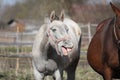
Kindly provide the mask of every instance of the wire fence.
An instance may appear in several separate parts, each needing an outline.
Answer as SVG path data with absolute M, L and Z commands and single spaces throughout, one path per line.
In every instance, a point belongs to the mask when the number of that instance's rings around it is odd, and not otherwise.
M 89 44 L 92 38 L 96 31 L 97 24 L 93 24 L 89 23 L 85 24 L 81 24 L 79 23 L 80 26 L 82 31 L 82 45 L 81 48 L 83 53 L 83 51 L 86 52 Z

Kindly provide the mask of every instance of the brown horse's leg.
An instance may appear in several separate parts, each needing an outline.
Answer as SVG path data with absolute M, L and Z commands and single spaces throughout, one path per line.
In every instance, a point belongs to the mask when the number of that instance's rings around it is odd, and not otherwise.
M 104 70 L 104 75 L 103 76 L 104 80 L 112 80 L 112 72 L 111 68 L 107 65 L 105 65 Z

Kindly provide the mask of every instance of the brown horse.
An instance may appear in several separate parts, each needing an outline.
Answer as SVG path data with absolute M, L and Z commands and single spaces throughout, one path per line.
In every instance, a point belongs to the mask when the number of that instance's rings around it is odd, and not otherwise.
M 89 63 L 92 68 L 101 75 L 103 76 L 104 80 L 112 80 L 113 78 L 118 79 L 120 79 L 120 9 L 119 9 L 111 3 L 110 4 L 113 10 L 116 15 L 115 17 L 107 19 L 103 21 L 98 25 L 97 30 L 95 34 L 92 39 L 88 48 L 87 57 Z

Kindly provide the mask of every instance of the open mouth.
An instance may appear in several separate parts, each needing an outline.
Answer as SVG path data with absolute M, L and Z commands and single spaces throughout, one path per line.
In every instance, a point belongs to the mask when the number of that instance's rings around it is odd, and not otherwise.
M 63 55 L 68 55 L 68 53 L 72 51 L 72 47 L 70 48 L 69 46 L 68 48 L 63 46 L 62 45 L 62 49 Z

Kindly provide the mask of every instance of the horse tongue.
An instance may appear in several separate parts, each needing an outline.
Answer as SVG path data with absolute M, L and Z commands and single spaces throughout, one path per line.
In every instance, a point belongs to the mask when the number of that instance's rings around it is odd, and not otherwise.
M 67 55 L 67 49 L 63 47 L 62 48 L 63 55 Z
M 73 49 L 68 48 L 67 47 L 67 51 L 69 52 Z
M 68 51 L 69 52 L 73 49 L 69 48 L 62 47 L 63 56 L 64 55 L 68 55 Z

